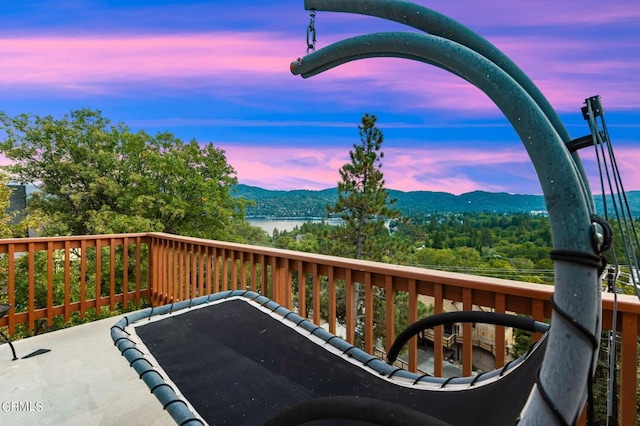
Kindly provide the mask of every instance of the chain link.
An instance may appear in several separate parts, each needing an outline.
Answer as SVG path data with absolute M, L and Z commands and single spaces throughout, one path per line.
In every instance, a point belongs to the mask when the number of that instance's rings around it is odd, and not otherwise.
M 310 12 L 310 22 L 307 28 L 306 40 L 307 44 L 307 54 L 315 51 L 316 37 L 315 20 L 315 16 L 316 12 L 313 8 Z

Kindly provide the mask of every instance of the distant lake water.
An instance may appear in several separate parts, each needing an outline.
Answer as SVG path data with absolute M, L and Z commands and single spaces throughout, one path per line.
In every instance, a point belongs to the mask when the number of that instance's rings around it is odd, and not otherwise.
M 298 227 L 307 222 L 318 223 L 324 222 L 331 225 L 338 225 L 342 223 L 342 220 L 336 218 L 330 219 L 308 218 L 246 218 L 250 224 L 261 228 L 270 235 L 272 235 L 275 228 L 279 231 L 291 231 L 298 226 Z

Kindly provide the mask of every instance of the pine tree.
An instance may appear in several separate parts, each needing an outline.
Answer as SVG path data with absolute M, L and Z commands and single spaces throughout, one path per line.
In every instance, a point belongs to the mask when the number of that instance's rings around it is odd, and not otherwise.
M 343 165 L 339 172 L 342 180 L 338 184 L 338 200 L 335 205 L 327 207 L 328 212 L 335 215 L 344 221 L 344 226 L 340 231 L 342 239 L 350 249 L 345 250 L 345 255 L 359 259 L 381 260 L 384 256 L 385 246 L 383 242 L 388 236 L 388 232 L 385 226 L 385 220 L 399 218 L 400 212 L 390 207 L 395 203 L 395 199 L 389 199 L 389 195 L 385 188 L 384 176 L 381 170 L 384 153 L 380 150 L 384 138 L 383 134 L 376 126 L 376 116 L 367 113 L 363 117 L 359 126 L 360 144 L 354 144 L 354 149 L 350 151 L 350 163 Z
M 341 180 L 338 184 L 338 200 L 336 204 L 327 208 L 328 212 L 341 218 L 345 225 L 337 229 L 336 233 L 344 250 L 342 254 L 358 259 L 381 260 L 388 255 L 387 251 L 392 249 L 392 242 L 388 230 L 385 226 L 385 219 L 399 218 L 400 212 L 390 207 L 395 203 L 395 199 L 389 199 L 389 195 L 385 188 L 384 176 L 381 170 L 383 154 L 381 147 L 384 138 L 382 132 L 376 126 L 376 117 L 367 113 L 363 117 L 359 126 L 360 144 L 354 144 L 354 149 L 350 153 L 350 163 L 344 164 L 340 170 Z M 356 324 L 361 318 L 361 302 L 359 283 L 354 283 L 353 291 L 354 301 L 353 313 Z M 379 299 L 385 297 L 380 293 Z

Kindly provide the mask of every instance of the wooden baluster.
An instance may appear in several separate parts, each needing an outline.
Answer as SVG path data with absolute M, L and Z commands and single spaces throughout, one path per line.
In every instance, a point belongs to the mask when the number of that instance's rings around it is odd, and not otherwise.
M 129 285 L 128 269 L 129 257 L 129 241 L 128 237 L 124 237 L 123 243 L 122 274 L 123 284 L 122 282 L 123 303 L 123 307 L 126 311 L 128 307 Z
M 65 240 L 64 245 L 65 246 L 64 251 L 64 321 L 69 323 L 70 319 L 71 308 L 70 305 L 71 290 L 70 279 L 70 271 L 71 267 L 70 256 L 70 240 Z
M 320 276 L 318 272 L 318 266 L 315 262 L 312 266 L 313 298 L 313 322 L 317 325 L 321 325 L 321 312 L 320 281 Z
M 463 346 L 462 350 L 463 366 L 463 376 L 471 376 L 473 373 L 472 369 L 473 361 L 472 356 L 473 348 L 472 344 L 473 332 L 473 328 L 471 323 L 463 323 Z M 470 311 L 473 309 L 472 298 L 472 290 L 469 288 L 463 288 L 463 311 Z
M 109 303 L 110 311 L 115 311 L 115 280 L 116 282 L 115 275 L 115 268 L 116 264 L 115 255 L 115 242 L 114 238 L 109 239 L 110 249 L 109 253 L 110 257 L 110 288 Z
M 373 288 L 371 278 L 371 273 L 367 271 L 365 275 L 364 285 L 365 289 L 365 308 L 364 306 L 365 314 L 365 345 L 364 349 L 368 354 L 373 354 L 373 343 L 374 339 L 373 332 L 373 319 L 374 315 L 373 292 Z
M 231 274 L 230 281 L 230 290 L 238 290 L 238 262 L 235 251 L 231 250 L 229 255 L 230 259 L 230 269 L 231 267 L 230 276 Z
M 505 326 L 495 326 L 494 338 L 495 352 L 495 368 L 501 368 L 505 363 Z M 495 302 L 495 312 L 501 313 L 505 313 L 505 294 L 494 294 Z
M 298 312 L 301 317 L 307 318 L 306 293 L 306 276 L 303 268 L 304 266 L 302 261 L 298 260 L 296 263 L 297 267 L 298 289 Z
M 408 324 L 411 325 L 417 321 L 417 301 L 416 280 L 410 279 L 408 285 L 408 292 L 409 290 L 408 299 Z M 409 353 L 408 357 L 409 367 L 409 371 L 413 372 L 417 372 L 418 363 L 417 350 L 417 336 L 413 336 L 408 343 L 408 347 Z
M 328 271 L 328 301 L 329 319 L 328 317 L 329 325 L 329 332 L 336 335 L 336 321 L 337 323 L 336 314 L 336 286 L 334 270 L 333 266 L 329 266 Z
M 49 327 L 53 326 L 53 295 L 54 291 L 53 280 L 54 264 L 53 260 L 54 256 L 53 242 L 49 241 L 47 244 L 47 311 L 47 326 Z
M 230 290 L 229 283 L 228 257 L 227 253 L 225 249 L 222 249 L 222 255 L 221 259 L 222 263 L 222 291 L 225 291 Z
M 352 269 L 345 269 L 345 288 L 346 330 L 346 341 L 354 345 L 355 322 L 354 313 L 354 306 L 355 304 L 353 291 L 354 289 L 354 285 L 352 279 Z
M 8 302 L 13 308 L 9 310 L 8 314 L 8 328 L 11 335 L 15 333 L 15 314 L 16 310 L 15 291 L 15 246 L 11 242 L 8 246 Z
M 82 239 L 80 243 L 80 317 L 84 319 L 86 316 L 86 288 L 87 284 L 86 279 L 87 272 L 86 265 L 86 253 L 87 251 L 86 240 Z
M 385 324 L 386 328 L 385 345 L 385 350 L 389 351 L 395 339 L 394 325 L 395 315 L 395 292 L 393 286 L 393 277 L 390 275 L 385 275 Z
M 136 237 L 135 250 L 136 263 L 135 270 L 135 299 L 136 307 L 140 309 L 141 289 L 141 262 L 142 240 L 140 236 Z M 148 251 L 147 260 L 147 293 L 150 300 L 152 286 L 151 281 L 155 278 L 153 273 L 156 263 L 153 259 L 152 241 L 147 241 L 147 253 Z
M 628 426 L 636 425 L 638 420 L 637 403 L 636 399 L 638 384 L 638 372 L 637 368 L 638 354 L 637 350 L 639 326 L 638 323 L 640 315 L 633 313 L 625 313 L 622 314 L 622 325 L 621 329 L 622 335 L 621 349 L 620 384 L 620 411 L 619 424 L 623 426 Z
M 532 315 L 533 319 L 540 322 L 544 321 L 544 301 L 539 299 L 532 299 Z M 542 333 L 537 332 L 532 334 L 532 342 L 535 343 L 542 338 Z
M 198 296 L 197 289 L 197 263 L 195 245 L 190 243 L 188 254 L 187 252 L 187 259 L 190 259 L 187 275 L 190 279 L 191 287 L 191 291 L 189 295 L 190 299 L 194 298 Z
M 433 373 L 435 377 L 443 377 L 444 373 L 444 338 L 444 326 L 441 325 L 434 327 L 434 371 Z M 434 314 L 439 314 L 444 312 L 444 303 L 443 294 L 444 290 L 442 284 L 434 284 Z
M 102 261 L 101 250 L 101 241 L 99 238 L 95 240 L 96 252 L 96 304 L 95 308 L 96 310 L 96 316 L 100 318 L 101 310 L 100 308 L 101 304 L 101 279 L 102 269 L 101 265 Z
M 251 251 L 249 260 L 251 269 L 250 272 L 250 290 L 254 292 L 258 291 L 257 290 L 257 267 L 255 258 L 255 254 Z
M 204 282 L 205 270 L 205 261 L 206 257 L 205 253 L 206 249 L 200 245 L 198 245 L 197 256 L 198 283 L 198 296 L 202 296 L 205 295 L 205 286 Z

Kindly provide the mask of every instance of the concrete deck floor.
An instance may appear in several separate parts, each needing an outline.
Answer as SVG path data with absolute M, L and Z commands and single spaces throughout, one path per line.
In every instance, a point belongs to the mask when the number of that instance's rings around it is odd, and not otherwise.
M 47 349 L 51 351 L 30 358 L 13 361 L 8 344 L 0 344 L 0 425 L 12 426 L 17 425 L 149 425 L 158 426 L 175 424 L 169 414 L 165 412 L 159 402 L 113 344 L 109 330 L 122 316 L 118 316 L 13 342 L 18 356 L 21 358 L 39 349 Z

